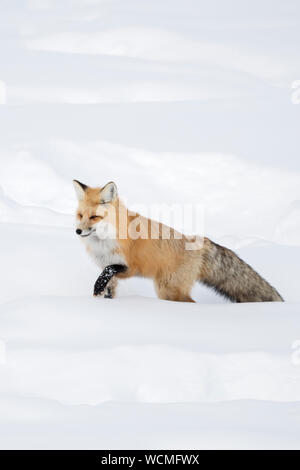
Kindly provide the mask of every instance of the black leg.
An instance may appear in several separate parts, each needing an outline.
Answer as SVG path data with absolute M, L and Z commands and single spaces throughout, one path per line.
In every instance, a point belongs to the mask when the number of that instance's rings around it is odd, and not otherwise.
M 104 298 L 107 298 L 112 299 L 112 289 L 109 287 L 107 287 L 104 295 Z
M 114 265 L 110 265 L 106 267 L 96 281 L 94 287 L 94 296 L 97 296 L 102 295 L 107 285 L 114 275 L 118 274 L 119 273 L 124 272 L 127 270 L 127 266 L 123 265 L 115 264 Z

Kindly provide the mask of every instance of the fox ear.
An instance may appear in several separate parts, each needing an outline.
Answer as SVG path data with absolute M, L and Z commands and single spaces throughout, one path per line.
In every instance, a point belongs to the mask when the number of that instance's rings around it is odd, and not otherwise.
M 84 184 L 76 180 L 73 180 L 73 183 L 76 195 L 79 201 L 83 200 L 85 194 L 85 190 L 89 187 Z
M 105 204 L 105 203 L 109 203 L 114 199 L 117 197 L 117 188 L 115 183 L 113 182 L 108 182 L 103 188 L 100 193 L 100 203 Z

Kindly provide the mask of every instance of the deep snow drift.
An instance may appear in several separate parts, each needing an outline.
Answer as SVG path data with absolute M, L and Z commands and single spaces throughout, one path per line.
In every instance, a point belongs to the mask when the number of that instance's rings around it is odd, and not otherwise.
M 299 76 L 299 5 L 290 0 L 284 2 L 252 1 L 246 6 L 239 1 L 159 0 L 79 0 L 71 2 L 41 0 L 7 1 L 1 15 L 0 140 L 0 448 L 299 448 L 300 422 L 300 297 L 299 285 L 300 239 L 299 106 L 292 104 L 292 84 Z M 120 282 L 117 300 L 93 299 L 93 284 L 99 273 L 96 267 L 91 264 L 74 232 L 73 215 L 76 203 L 71 182 L 73 178 L 95 186 L 115 179 L 125 203 L 144 211 L 152 204 L 201 204 L 205 234 L 233 249 L 281 292 L 286 303 L 231 304 L 203 286 L 196 285 L 192 294 L 198 304 L 180 304 L 157 300 L 150 280 L 136 279 Z
M 98 273 L 83 252 L 83 248 L 70 229 L 12 224 L 1 224 L 2 244 L 0 248 L 1 259 L 6 269 L 1 270 L 2 302 L 0 309 L 1 338 L 5 345 L 0 366 L 1 447 L 44 448 L 112 448 L 129 447 L 235 448 L 294 447 L 298 445 L 299 419 L 300 369 L 298 360 L 299 296 L 297 271 L 300 259 L 299 248 L 269 245 L 244 248 L 238 252 L 277 286 L 288 302 L 259 304 L 228 304 L 205 287 L 195 286 L 194 296 L 199 303 L 190 305 L 156 300 L 151 282 L 136 279 L 120 282 L 118 298 L 113 300 L 92 297 L 93 284 Z

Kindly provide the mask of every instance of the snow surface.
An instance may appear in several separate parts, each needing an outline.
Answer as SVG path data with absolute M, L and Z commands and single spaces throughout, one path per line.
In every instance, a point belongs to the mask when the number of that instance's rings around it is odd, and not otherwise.
M 300 448 L 300 301 L 299 278 L 300 252 L 300 207 L 299 106 L 292 104 L 292 83 L 299 78 L 300 7 L 297 1 L 180 0 L 64 0 L 5 0 L 1 9 L 0 32 L 0 234 L 0 448 Z M 74 232 L 73 214 L 76 204 L 71 181 L 74 177 L 90 185 L 115 180 L 126 204 L 144 211 L 152 204 L 200 204 L 203 210 L 205 234 L 235 250 L 277 288 L 287 301 L 283 304 L 230 304 L 203 286 L 196 285 L 192 294 L 198 304 L 181 304 L 157 300 L 150 280 L 132 279 L 120 283 L 117 300 L 92 298 L 92 290 L 99 271 L 91 264 Z

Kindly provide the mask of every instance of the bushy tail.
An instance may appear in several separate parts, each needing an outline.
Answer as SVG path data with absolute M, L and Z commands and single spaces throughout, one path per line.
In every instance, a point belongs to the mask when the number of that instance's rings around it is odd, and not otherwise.
M 203 263 L 201 273 L 199 280 L 233 302 L 257 302 L 284 301 L 279 293 L 253 269 L 236 255 L 233 251 L 217 244 L 208 239 L 205 239 L 203 254 Z

